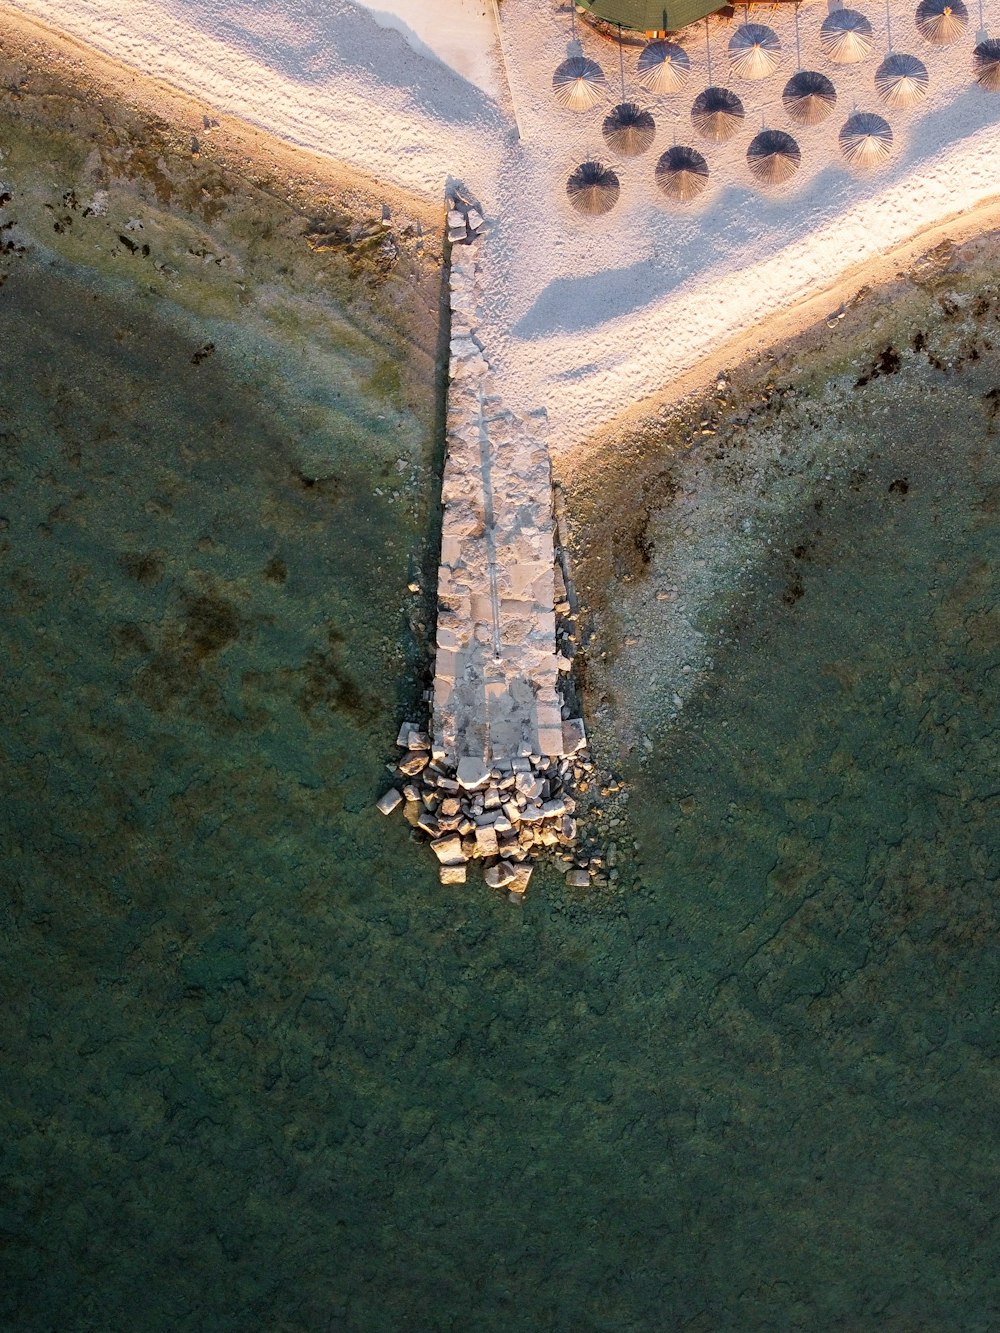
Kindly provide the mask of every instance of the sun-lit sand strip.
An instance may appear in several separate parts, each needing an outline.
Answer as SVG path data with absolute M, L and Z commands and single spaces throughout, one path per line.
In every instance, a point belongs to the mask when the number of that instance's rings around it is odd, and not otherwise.
M 243 119 L 297 145 L 361 169 L 376 179 L 441 198 L 448 175 L 478 161 L 487 172 L 496 156 L 502 112 L 484 92 L 436 58 L 420 55 L 404 34 L 377 22 L 365 8 L 339 0 L 288 7 L 274 0 L 249 8 L 138 0 L 125 7 L 116 0 L 19 0 L 9 7 L 125 63 L 141 73 L 165 81 L 205 101 L 209 107 Z M 485 41 L 479 26 L 473 27 L 478 47 Z
M 400 32 L 417 52 L 439 60 L 494 99 L 500 96 L 501 82 L 494 50 L 495 22 L 492 0 L 453 0 L 447 5 L 435 3 L 416 3 L 412 0 L 356 0 L 380 25 Z
M 876 261 L 939 219 L 960 217 L 997 194 L 999 183 L 993 161 L 995 130 L 989 129 L 942 155 L 932 170 L 866 201 L 767 258 L 740 266 L 737 273 L 723 271 L 688 281 L 656 299 L 657 261 L 651 258 L 621 279 L 631 285 L 635 307 L 596 326 L 586 320 L 577 332 L 546 331 L 533 338 L 510 341 L 502 381 L 524 386 L 521 391 L 557 409 L 564 428 L 560 442 L 567 448 L 577 445 L 631 404 L 656 395 L 657 390 L 712 355 L 725 340 L 750 333 L 749 346 L 761 346 L 768 336 L 761 323 L 814 293 L 831 289 L 847 267 L 859 273 L 867 262 Z M 592 288 L 605 293 L 609 287 L 595 274 Z

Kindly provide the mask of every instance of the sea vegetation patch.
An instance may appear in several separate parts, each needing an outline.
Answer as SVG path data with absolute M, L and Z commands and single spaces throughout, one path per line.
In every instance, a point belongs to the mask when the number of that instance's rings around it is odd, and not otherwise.
M 303 357 L 335 353 L 363 379 L 376 347 L 400 364 L 401 381 L 393 402 L 402 409 L 420 403 L 435 371 L 441 257 L 422 212 L 393 209 L 348 182 L 339 188 L 317 177 L 297 185 L 226 150 L 216 119 L 206 116 L 207 131 L 196 141 L 161 116 L 127 103 L 56 59 L 29 70 L 11 44 L 0 56 L 0 182 L 5 198 L 0 273 L 11 271 L 5 260 L 28 238 L 45 253 L 129 286 L 138 283 L 152 301 L 165 300 L 201 319 L 262 322 Z

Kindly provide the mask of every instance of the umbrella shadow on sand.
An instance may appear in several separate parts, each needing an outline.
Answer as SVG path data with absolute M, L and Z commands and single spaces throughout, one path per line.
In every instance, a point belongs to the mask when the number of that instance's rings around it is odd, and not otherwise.
M 655 304 L 693 277 L 707 278 L 719 262 L 732 258 L 732 229 L 728 225 L 714 231 L 702 228 L 695 213 L 683 235 L 669 234 L 670 264 L 648 256 L 604 272 L 556 278 L 547 284 L 510 332 L 517 339 L 531 341 L 558 334 L 582 333 Z M 740 235 L 741 250 L 752 252 L 764 238 L 772 252 L 803 238 L 830 217 L 829 201 L 837 199 L 840 210 L 849 208 L 869 195 L 872 178 L 853 172 L 836 151 L 817 173 L 773 196 L 735 183 L 710 195 L 712 216 L 744 219 Z M 901 129 L 889 159 L 873 179 L 887 188 L 938 160 L 947 147 L 1000 122 L 1000 97 L 975 85 L 970 63 L 969 86 L 946 106 L 928 112 L 910 129 Z M 789 193 L 795 195 L 796 207 L 789 211 Z
M 533 305 L 512 328 L 512 336 L 522 340 L 541 339 L 553 334 L 576 334 L 637 312 L 668 295 L 690 277 L 710 269 L 715 259 L 724 259 L 730 252 L 729 238 L 721 234 L 699 234 L 696 227 L 694 234 L 685 240 L 671 245 L 669 266 L 650 255 L 625 266 L 578 277 L 560 277 L 547 284 Z

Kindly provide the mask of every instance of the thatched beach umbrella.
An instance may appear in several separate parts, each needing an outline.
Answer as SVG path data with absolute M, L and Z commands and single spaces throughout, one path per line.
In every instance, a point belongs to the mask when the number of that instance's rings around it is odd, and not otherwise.
M 657 164 L 655 175 L 656 183 L 667 197 L 678 202 L 688 202 L 701 194 L 707 186 L 709 171 L 706 159 L 695 148 L 675 145 L 662 154 Z
M 646 151 L 651 145 L 655 136 L 655 123 L 651 114 L 634 103 L 624 102 L 612 109 L 603 122 L 602 132 L 607 143 L 615 152 L 623 156 L 636 156 Z
M 656 94 L 665 94 L 678 91 L 688 80 L 690 69 L 689 57 L 682 47 L 675 43 L 663 40 L 648 43 L 640 54 L 637 67 L 637 80 L 649 92 Z
M 891 154 L 893 139 L 891 127 L 882 117 L 870 112 L 858 112 L 849 117 L 840 131 L 839 142 L 843 155 L 853 167 L 863 170 L 871 170 L 884 163 Z
M 750 80 L 762 79 L 773 73 L 777 66 L 780 49 L 780 42 L 775 32 L 764 24 L 748 23 L 737 29 L 729 44 L 729 52 L 732 69 L 737 76 Z
M 816 125 L 826 119 L 836 107 L 837 95 L 833 83 L 824 74 L 814 71 L 800 71 L 791 77 L 783 90 L 782 101 L 786 112 L 793 121 L 803 125 Z
M 832 62 L 842 64 L 855 63 L 865 58 L 871 51 L 873 44 L 873 30 L 867 18 L 859 12 L 851 9 L 838 9 L 829 14 L 822 24 L 820 30 L 821 47 Z
M 758 181 L 765 185 L 778 185 L 790 179 L 798 169 L 801 161 L 801 152 L 795 140 L 784 131 L 764 129 L 753 139 L 747 151 L 747 161 L 751 172 Z
M 594 60 L 581 56 L 573 56 L 559 65 L 553 76 L 553 92 L 560 105 L 567 109 L 580 112 L 589 110 L 601 101 L 606 88 L 606 81 L 602 69 Z
M 595 160 L 588 160 L 577 167 L 568 180 L 566 190 L 571 204 L 577 211 L 593 216 L 605 214 L 613 208 L 620 194 L 620 186 L 618 178 L 614 171 Z
M 733 137 L 741 127 L 745 114 L 743 104 L 736 94 L 723 87 L 713 86 L 698 94 L 692 106 L 691 116 L 694 127 L 704 137 L 719 143 Z
M 916 11 L 916 25 L 922 37 L 932 45 L 941 46 L 953 43 L 963 35 L 968 25 L 968 10 L 961 0 L 921 0 Z
M 880 98 L 887 106 L 898 109 L 908 109 L 921 101 L 927 96 L 928 82 L 928 73 L 925 65 L 916 57 L 900 53 L 891 53 L 881 64 L 875 74 L 875 85 Z
M 973 69 L 976 80 L 983 89 L 1000 92 L 1000 39 L 985 39 L 975 47 L 973 55 Z

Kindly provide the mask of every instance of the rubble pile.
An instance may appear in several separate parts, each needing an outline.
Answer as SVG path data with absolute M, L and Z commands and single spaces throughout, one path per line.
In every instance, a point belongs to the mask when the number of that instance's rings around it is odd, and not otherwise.
M 448 240 L 452 245 L 474 240 L 482 231 L 485 220 L 479 207 L 462 199 L 458 194 L 447 198 L 447 232 Z
M 507 890 L 512 901 L 521 901 L 534 871 L 531 858 L 549 851 L 568 866 L 567 882 L 576 887 L 588 887 L 591 878 L 584 859 L 573 855 L 577 834 L 575 783 L 588 781 L 595 767 L 583 748 L 583 728 L 576 733 L 581 749 L 556 759 L 531 754 L 495 761 L 491 767 L 478 759 L 460 759 L 456 769 L 434 755 L 430 736 L 413 723 L 404 723 L 396 742 L 405 752 L 395 768 L 401 782 L 382 797 L 377 808 L 386 815 L 401 807 L 408 822 L 427 840 L 439 861 L 442 884 L 466 883 L 468 863 L 482 860 L 486 885 Z

